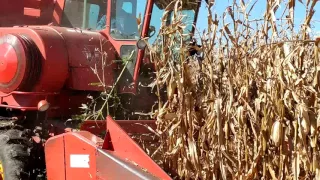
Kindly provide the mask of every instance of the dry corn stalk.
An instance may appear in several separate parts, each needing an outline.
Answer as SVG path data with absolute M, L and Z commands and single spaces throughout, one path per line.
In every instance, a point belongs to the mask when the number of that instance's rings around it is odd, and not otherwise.
M 320 125 L 319 88 L 319 39 L 315 41 L 309 32 L 316 0 L 300 1 L 306 4 L 308 9 L 305 22 L 299 32 L 295 34 L 293 30 L 294 24 L 294 8 L 298 5 L 295 0 L 291 0 L 287 2 L 277 1 L 268 1 L 263 23 L 249 20 L 248 18 L 253 8 L 241 0 L 239 6 L 236 2 L 226 10 L 221 19 L 209 12 L 208 31 L 201 36 L 204 59 L 201 64 L 187 56 L 187 45 L 180 39 L 187 38 L 181 33 L 184 26 L 179 13 L 183 0 L 175 0 L 173 26 L 162 26 L 160 36 L 163 43 L 157 52 L 151 51 L 152 58 L 157 67 L 157 85 L 159 89 L 166 90 L 168 97 L 164 99 L 165 103 L 158 109 L 157 117 L 158 133 L 161 137 L 161 145 L 159 150 L 165 170 L 175 177 L 182 179 L 262 179 L 297 179 L 302 177 L 319 178 L 319 138 L 318 134 Z M 288 21 L 277 21 L 276 11 L 281 3 L 288 3 L 288 8 L 282 13 L 288 15 Z M 211 0 L 208 6 L 209 10 L 215 4 Z

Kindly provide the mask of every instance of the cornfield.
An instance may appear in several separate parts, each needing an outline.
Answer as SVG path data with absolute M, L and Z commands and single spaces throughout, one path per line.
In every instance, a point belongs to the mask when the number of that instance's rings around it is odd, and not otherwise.
M 183 34 L 184 25 L 182 20 L 184 17 L 178 12 L 187 2 L 180 0 L 174 0 L 166 9 L 174 11 L 173 21 L 169 27 L 164 22 L 159 35 L 161 44 L 149 47 L 151 60 L 156 66 L 156 79 L 152 85 L 159 95 L 161 90 L 166 92 L 166 99 L 159 98 L 158 108 L 154 112 L 154 117 L 157 121 L 157 135 L 160 139 L 160 145 L 155 153 L 165 170 L 173 177 L 177 179 L 311 179 L 320 179 L 320 168 L 318 159 L 320 159 L 319 143 L 320 117 L 320 98 L 319 94 L 320 82 L 319 46 L 320 39 L 313 37 L 311 26 L 317 0 L 296 1 L 268 0 L 265 15 L 261 20 L 253 21 L 249 20 L 250 13 L 255 6 L 250 6 L 242 0 L 233 2 L 232 6 L 228 7 L 221 17 L 209 11 L 208 16 L 208 27 L 206 32 L 200 33 L 202 59 L 187 56 L 190 46 L 184 41 L 190 34 Z M 303 3 L 306 8 L 306 19 L 295 34 L 294 8 L 299 4 Z M 276 12 L 280 4 L 287 7 L 282 14 L 286 17 L 280 20 L 275 17 Z M 212 0 L 207 5 L 209 10 L 216 3 Z M 163 22 L 168 14 L 164 13 Z

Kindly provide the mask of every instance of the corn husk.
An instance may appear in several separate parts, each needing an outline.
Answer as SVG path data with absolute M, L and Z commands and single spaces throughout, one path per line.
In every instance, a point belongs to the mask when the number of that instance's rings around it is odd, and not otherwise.
M 281 123 L 279 121 L 275 121 L 272 127 L 271 132 L 271 139 L 276 146 L 279 147 L 282 140 L 283 133 L 283 129 Z

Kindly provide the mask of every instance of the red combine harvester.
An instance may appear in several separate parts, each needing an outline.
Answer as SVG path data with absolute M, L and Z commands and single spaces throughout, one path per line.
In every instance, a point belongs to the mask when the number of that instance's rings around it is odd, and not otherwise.
M 89 101 L 88 94 L 98 96 L 120 79 L 116 87 L 118 94 L 124 97 L 134 95 L 132 108 L 149 108 L 153 102 L 150 93 L 138 92 L 138 83 L 142 81 L 141 72 L 151 67 L 145 52 L 145 43 L 140 39 L 150 36 L 149 43 L 153 43 L 159 30 L 161 18 L 171 0 L 10 0 L 2 0 L 0 8 L 0 155 L 0 180 L 40 179 L 42 173 L 50 180 L 123 179 L 171 179 L 144 151 L 127 133 L 141 133 L 148 130 L 135 125 L 137 121 L 154 127 L 154 120 L 122 120 L 120 115 L 115 121 L 109 116 L 104 120 L 97 121 L 89 120 L 83 122 L 79 131 L 73 131 L 65 127 L 65 122 L 70 120 L 75 114 L 79 114 L 81 105 Z M 195 23 L 201 2 L 189 2 L 183 11 L 187 16 L 186 20 L 191 25 L 185 29 L 194 32 L 193 23 Z M 102 79 L 105 86 L 94 86 Z M 100 133 L 105 133 L 104 139 L 100 138 Z M 170 24 L 170 15 L 166 23 Z

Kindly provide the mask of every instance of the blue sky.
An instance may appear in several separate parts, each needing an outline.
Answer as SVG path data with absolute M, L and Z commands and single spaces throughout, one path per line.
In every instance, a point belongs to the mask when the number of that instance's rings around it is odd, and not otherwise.
M 251 13 L 251 17 L 248 18 L 251 19 L 258 19 L 263 18 L 264 13 L 266 8 L 266 4 L 265 6 L 267 0 L 258 0 L 256 4 Z M 197 29 L 201 31 L 207 28 L 207 22 L 208 8 L 207 8 L 205 3 L 204 2 L 200 9 L 200 12 L 197 24 Z M 216 0 L 215 5 L 211 10 L 213 13 L 217 13 L 218 17 L 220 17 L 228 6 L 232 4 L 233 0 Z M 305 17 L 305 5 L 301 4 L 298 0 L 296 0 L 295 17 L 295 21 L 298 25 L 302 23 Z M 315 31 L 318 32 L 320 37 L 320 0 L 315 7 L 316 12 L 315 13 L 313 17 L 313 21 L 312 25 Z M 284 10 L 286 8 L 284 3 L 282 3 L 276 15 L 277 18 L 280 17 Z M 251 2 L 252 5 L 255 0 L 244 0 L 245 3 L 250 2 Z M 302 0 L 303 3 L 306 3 L 306 0 Z M 237 0 L 238 3 L 241 0 Z M 287 0 L 283 1 L 287 3 Z M 248 9 L 251 7 L 249 5 Z

